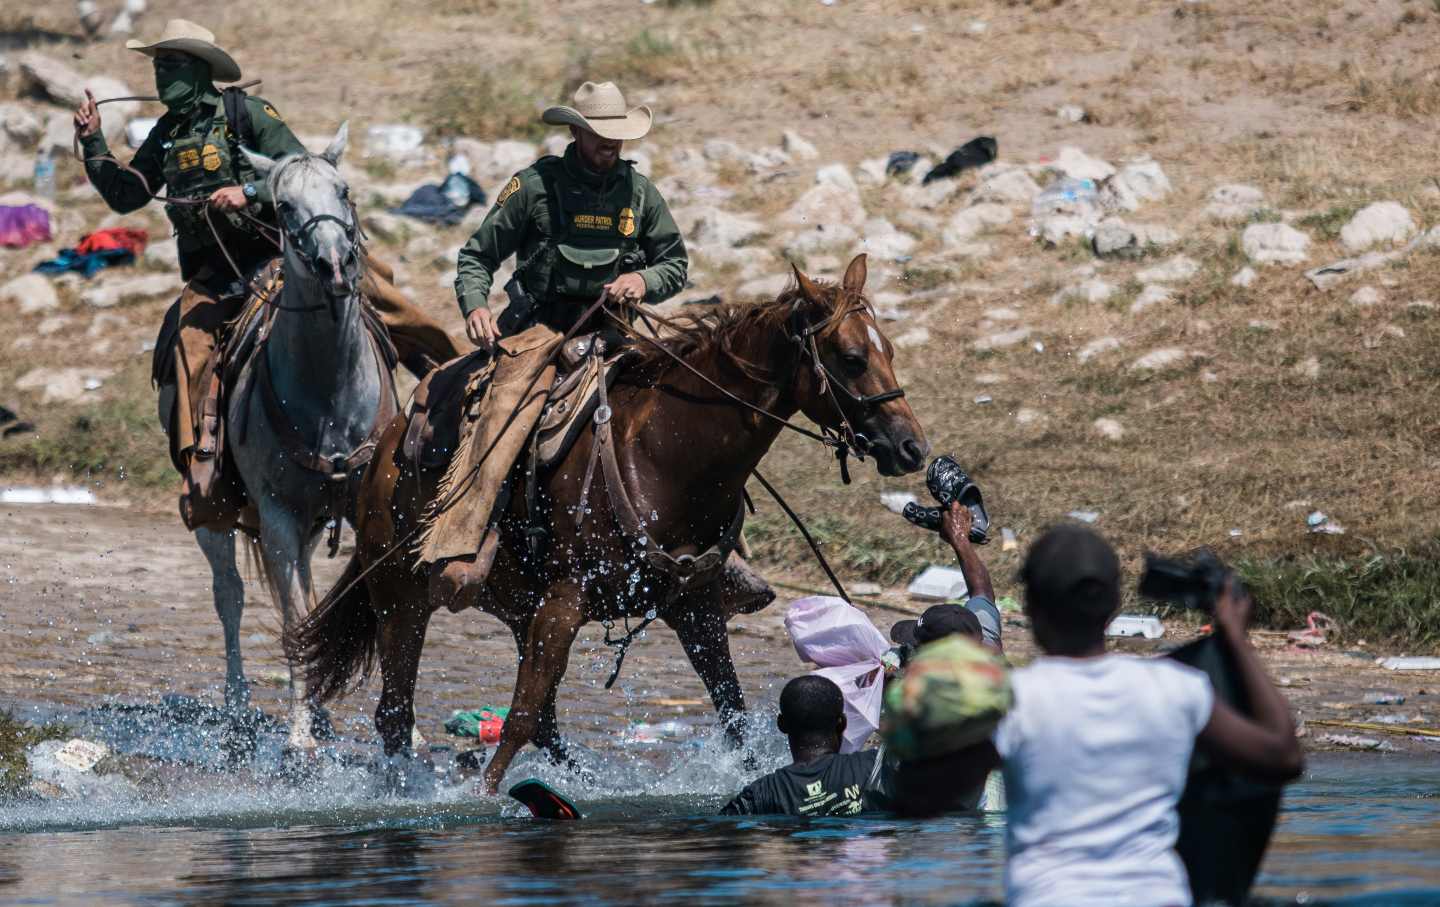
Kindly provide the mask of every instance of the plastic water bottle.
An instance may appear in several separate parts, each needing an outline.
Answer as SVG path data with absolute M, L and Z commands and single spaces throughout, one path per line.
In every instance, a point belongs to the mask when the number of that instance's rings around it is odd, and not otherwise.
M 1100 213 L 1101 209 L 1098 187 L 1093 180 L 1083 179 L 1063 178 L 1051 184 L 1035 197 L 1032 207 L 1032 215 L 1038 218 L 1050 214 L 1069 214 L 1083 217 Z
M 37 154 L 33 174 L 33 185 L 35 193 L 39 196 L 46 199 L 54 199 L 56 190 L 55 175 L 55 164 L 48 147 Z

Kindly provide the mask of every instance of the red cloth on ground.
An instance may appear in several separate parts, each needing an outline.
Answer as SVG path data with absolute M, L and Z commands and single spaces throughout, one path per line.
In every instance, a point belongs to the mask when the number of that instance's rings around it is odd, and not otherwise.
M 143 253 L 148 241 L 148 234 L 144 229 L 124 228 L 109 228 L 85 235 L 76 247 L 76 252 L 83 255 L 99 251 L 118 249 L 129 250 L 138 257 Z

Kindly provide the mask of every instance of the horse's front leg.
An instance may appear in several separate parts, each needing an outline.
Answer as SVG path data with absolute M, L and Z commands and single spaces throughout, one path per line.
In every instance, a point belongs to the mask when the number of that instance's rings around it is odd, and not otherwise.
M 743 694 L 728 644 L 728 635 L 718 591 L 713 586 L 682 597 L 664 619 L 676 633 L 692 666 L 708 691 L 728 740 L 738 747 L 744 744 L 742 722 L 745 707 Z
M 234 532 L 199 528 L 195 533 L 197 542 L 208 562 L 212 572 L 212 590 L 215 608 L 222 625 L 226 662 L 225 707 L 229 723 L 224 746 L 232 759 L 248 757 L 254 748 L 253 726 L 248 722 L 249 688 L 244 676 L 240 640 L 240 628 L 244 607 L 244 584 L 236 564 L 236 540 Z
M 528 742 L 540 743 L 542 737 L 559 738 L 552 714 L 546 721 L 547 702 L 553 710 L 554 696 L 567 668 L 570 649 L 584 621 L 582 605 L 584 594 L 576 582 L 565 580 L 551 585 L 546 591 L 526 631 L 521 649 L 521 658 L 510 711 L 494 756 L 486 768 L 484 779 L 487 792 L 496 793 L 510 763 L 521 748 Z
M 319 536 L 310 529 L 311 521 L 274 503 L 274 495 L 268 495 L 259 502 L 261 555 L 274 597 L 281 612 L 284 636 L 288 636 L 315 604 L 309 568 L 310 558 Z M 317 746 L 312 728 L 315 716 L 304 688 L 302 669 L 292 662 L 289 666 L 289 746 L 300 751 L 313 751 Z

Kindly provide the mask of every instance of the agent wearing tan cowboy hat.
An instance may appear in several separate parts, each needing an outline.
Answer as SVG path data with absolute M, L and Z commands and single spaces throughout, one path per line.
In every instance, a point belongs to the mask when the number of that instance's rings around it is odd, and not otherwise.
M 484 580 L 496 549 L 496 534 L 485 531 L 498 491 L 539 415 L 556 366 L 550 364 L 508 429 L 504 424 L 559 339 L 601 294 L 619 303 L 661 302 L 683 289 L 689 265 L 684 243 L 667 205 L 652 183 L 621 156 L 624 142 L 644 137 L 653 120 L 648 107 L 629 108 L 616 84 L 586 82 L 575 92 L 573 106 L 552 106 L 541 115 L 546 124 L 569 127 L 574 140 L 560 156 L 547 156 L 510 178 L 478 230 L 459 252 L 456 291 L 470 339 L 479 346 L 499 347 L 492 381 L 468 452 L 490 451 L 468 493 L 439 515 L 425 536 L 420 557 L 429 564 L 455 558 L 446 567 L 460 586 Z M 494 273 L 512 253 L 517 261 L 515 276 L 505 289 L 512 301 L 498 319 L 487 306 Z M 473 466 L 459 455 L 450 464 L 451 475 L 467 473 Z
M 156 347 L 154 376 L 165 402 L 167 385 L 187 390 L 176 394 L 172 413 L 161 416 L 171 437 L 172 460 L 187 481 L 181 509 L 188 526 L 216 524 L 231 515 L 225 506 L 209 499 L 214 440 L 219 421 L 218 382 L 205 367 L 227 322 L 238 316 L 247 296 L 246 280 L 279 253 L 254 221 L 276 224 L 270 191 L 238 149 L 242 145 L 274 159 L 306 151 L 270 103 L 233 87 L 222 92 L 215 84 L 240 81 L 242 69 L 205 28 L 183 19 L 172 19 L 157 42 L 128 41 L 126 47 L 153 59 L 157 92 L 166 110 L 125 169 L 111 158 L 95 99 L 88 93 L 73 118 L 85 157 L 87 176 L 109 206 L 121 214 L 139 209 L 160 193 L 171 199 L 207 199 L 208 206 L 167 204 L 166 211 L 174 227 L 185 290 L 167 315 Z M 413 307 L 373 265 L 363 292 L 375 302 L 406 364 L 421 374 L 459 352 L 442 327 Z

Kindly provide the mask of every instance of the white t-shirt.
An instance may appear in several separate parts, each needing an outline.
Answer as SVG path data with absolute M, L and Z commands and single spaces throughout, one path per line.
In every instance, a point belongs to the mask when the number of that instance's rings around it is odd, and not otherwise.
M 1002 759 L 1007 801 L 1006 901 L 1012 907 L 1121 907 L 1168 907 L 1192 904 L 1186 874 L 1174 847 L 1178 832 L 1177 803 L 1183 791 L 1195 738 L 1211 717 L 1214 690 L 1204 673 L 1169 660 L 1115 655 L 1084 659 L 1044 657 L 1012 674 L 1015 705 L 998 727 L 993 740 Z

